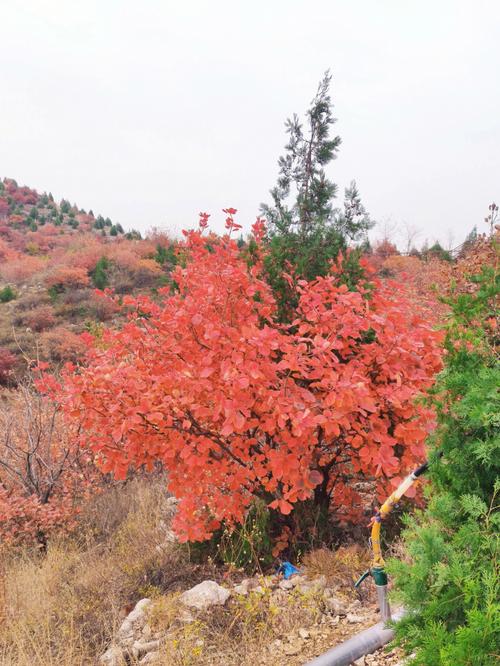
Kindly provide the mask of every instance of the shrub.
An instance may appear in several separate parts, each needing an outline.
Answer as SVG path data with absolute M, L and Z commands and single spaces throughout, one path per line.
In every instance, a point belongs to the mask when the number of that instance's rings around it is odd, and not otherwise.
M 56 322 L 55 312 L 52 306 L 44 304 L 34 308 L 20 315 L 16 320 L 16 324 L 27 327 L 37 332 L 45 330 L 54 326 Z
M 77 431 L 64 423 L 57 406 L 47 398 L 41 396 L 28 384 L 21 384 L 16 391 L 5 396 L 0 408 L 0 470 L 2 481 L 0 488 L 0 535 L 3 542 L 36 542 L 44 548 L 50 533 L 71 528 L 74 524 L 78 506 L 88 494 L 90 481 L 96 472 L 90 455 L 80 447 Z
M 434 391 L 434 403 L 438 413 L 439 427 L 432 441 L 432 450 L 443 453 L 443 463 L 435 461 L 431 473 L 432 485 L 429 508 L 408 519 L 404 539 L 410 562 L 391 562 L 399 593 L 410 613 L 398 627 L 397 636 L 415 656 L 410 663 L 423 666 L 490 666 L 500 651 L 500 571 L 499 514 L 500 482 L 499 394 L 500 372 L 496 347 L 498 340 L 493 316 L 498 295 L 498 276 L 493 268 L 489 267 L 471 281 L 477 288 L 471 293 L 463 293 L 449 302 L 453 312 L 447 335 L 446 367 Z
M 11 352 L 4 348 L 0 348 L 0 386 L 4 386 L 9 384 L 13 378 L 13 374 L 16 363 L 16 358 Z
M 132 309 L 131 321 L 119 331 L 106 331 L 105 342 L 95 340 L 87 367 L 66 374 L 59 396 L 72 418 L 80 419 L 88 441 L 99 453 L 104 469 L 124 478 L 129 467 L 151 466 L 159 459 L 168 468 L 170 490 L 181 499 L 176 525 L 185 540 L 204 540 L 224 525 L 242 524 L 255 497 L 265 501 L 278 520 L 293 525 L 292 509 L 302 502 L 312 502 L 319 524 L 359 518 L 364 506 L 354 484 L 360 478 L 377 476 L 379 493 L 385 490 L 387 477 L 395 481 L 424 456 L 423 442 L 432 424 L 432 412 L 414 404 L 415 397 L 432 384 L 435 372 L 441 368 L 439 336 L 398 289 L 376 282 L 352 293 L 340 282 L 341 266 L 323 278 L 298 284 L 299 304 L 293 324 L 287 328 L 276 321 L 277 309 L 271 290 L 261 276 L 262 264 L 247 266 L 235 241 L 212 236 L 209 244 L 198 232 L 191 232 L 184 247 L 185 267 L 178 266 L 171 275 L 178 288 L 175 295 L 164 289 L 160 305 L 145 297 L 123 299 L 126 307 Z M 255 230 L 259 238 L 262 230 L 259 222 Z
M 0 302 L 5 303 L 13 300 L 17 297 L 15 292 L 9 284 L 2 289 L 0 291 Z
M 54 269 L 50 275 L 46 278 L 46 285 L 49 289 L 54 288 L 59 292 L 63 291 L 67 288 L 78 288 L 87 286 L 90 284 L 90 280 L 86 270 L 79 267 L 73 267 L 62 265 Z
M 90 273 L 91 278 L 94 285 L 97 289 L 103 290 L 108 285 L 109 281 L 108 274 L 108 270 L 110 266 L 110 263 L 106 256 L 102 256 L 97 262 L 94 268 Z

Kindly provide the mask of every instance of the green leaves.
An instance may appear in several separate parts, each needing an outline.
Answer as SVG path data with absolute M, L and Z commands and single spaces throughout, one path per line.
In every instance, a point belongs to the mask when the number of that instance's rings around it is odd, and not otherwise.
M 500 651 L 500 579 L 499 542 L 500 515 L 499 508 L 500 480 L 499 392 L 500 370 L 495 349 L 495 332 L 489 323 L 498 289 L 496 274 L 493 270 L 483 269 L 472 290 L 449 302 L 454 312 L 448 326 L 446 367 L 434 390 L 434 403 L 438 412 L 438 428 L 432 442 L 434 448 L 443 453 L 441 462 L 435 457 L 430 469 L 433 484 L 430 503 L 425 511 L 408 520 L 403 539 L 412 562 L 392 562 L 389 567 L 395 575 L 398 594 L 411 613 L 397 629 L 398 639 L 417 655 L 410 663 L 428 666 L 490 666 Z

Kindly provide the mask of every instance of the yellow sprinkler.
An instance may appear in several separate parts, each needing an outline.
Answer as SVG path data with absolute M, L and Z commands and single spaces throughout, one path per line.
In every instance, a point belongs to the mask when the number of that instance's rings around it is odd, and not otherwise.
M 373 577 L 377 592 L 377 596 L 382 619 L 384 622 L 391 619 L 391 614 L 389 604 L 387 600 L 387 585 L 388 581 L 385 569 L 385 563 L 382 555 L 380 537 L 382 521 L 388 516 L 401 498 L 414 483 L 428 468 L 429 463 L 425 462 L 406 477 L 392 494 L 388 497 L 380 508 L 371 519 L 371 543 L 373 555 L 372 567 L 363 573 L 359 579 L 355 584 L 356 589 L 370 575 Z

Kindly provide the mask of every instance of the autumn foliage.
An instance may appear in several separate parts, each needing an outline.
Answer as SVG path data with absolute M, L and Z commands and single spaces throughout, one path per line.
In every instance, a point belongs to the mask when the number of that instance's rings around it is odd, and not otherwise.
M 73 529 L 80 504 L 98 488 L 95 482 L 99 475 L 94 465 L 89 451 L 80 448 L 77 433 L 72 425 L 64 422 L 60 416 L 58 406 L 25 383 L 19 386 L 16 391 L 5 392 L 0 403 L 0 542 L 7 543 L 34 542 L 44 548 L 50 533 Z
M 287 516 L 296 503 L 310 499 L 329 508 L 334 519 L 355 517 L 362 507 L 355 481 L 375 476 L 380 491 L 424 458 L 424 439 L 433 425 L 433 414 L 413 400 L 430 385 L 441 366 L 440 336 L 406 298 L 402 288 L 375 280 L 351 292 L 338 279 L 341 261 L 327 277 L 297 283 L 299 303 L 294 321 L 289 326 L 277 323 L 275 299 L 261 274 L 263 224 L 259 221 L 253 227 L 257 249 L 252 262 L 245 262 L 230 234 L 236 227 L 233 209 L 227 209 L 229 236 L 203 238 L 207 220 L 202 216 L 201 232 L 189 232 L 179 250 L 186 260 L 171 273 L 177 291 L 163 290 L 160 304 L 146 297 L 124 298 L 124 306 L 132 311 L 129 321 L 121 330 L 108 330 L 103 337 L 89 338 L 89 355 L 85 368 L 67 367 L 62 384 L 51 384 L 69 418 L 83 427 L 83 441 L 91 447 L 103 469 L 122 479 L 130 468 L 149 467 L 160 460 L 169 471 L 169 489 L 181 500 L 175 526 L 183 540 L 205 540 L 222 524 L 241 523 L 254 498 L 262 498 L 275 511 Z

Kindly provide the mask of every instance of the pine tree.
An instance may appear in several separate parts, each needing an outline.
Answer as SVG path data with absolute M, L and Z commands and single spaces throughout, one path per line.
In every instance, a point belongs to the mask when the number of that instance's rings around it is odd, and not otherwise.
M 481 276 L 475 278 L 470 293 L 462 293 L 451 303 L 453 314 L 447 336 L 446 367 L 436 387 L 433 400 L 438 413 L 438 426 L 433 443 L 430 502 L 427 509 L 408 519 L 403 541 L 409 557 L 404 561 L 393 561 L 389 567 L 395 575 L 399 595 L 409 613 L 397 628 L 397 636 L 415 656 L 409 663 L 420 666 L 491 666 L 500 652 L 500 511 L 500 402 L 499 398 L 500 372 L 494 316 L 498 297 L 498 275 L 493 267 L 485 267 Z M 437 461 L 436 450 L 442 454 L 442 461 Z
M 266 268 L 269 280 L 276 294 L 284 317 L 292 310 L 295 304 L 284 273 L 292 267 L 297 276 L 309 280 L 328 273 L 332 259 L 336 259 L 340 251 L 345 250 L 349 242 L 365 239 L 367 230 L 373 225 L 362 204 L 355 182 L 346 189 L 343 209 L 333 207 L 338 187 L 326 175 L 325 168 L 337 155 L 341 141 L 339 136 L 331 137 L 331 127 L 336 121 L 332 113 L 332 103 L 329 91 L 332 75 L 327 71 L 320 83 L 316 94 L 306 115 L 306 124 L 305 128 L 296 115 L 286 121 L 286 131 L 289 136 L 285 155 L 278 158 L 279 174 L 277 185 L 270 191 L 273 205 L 261 204 L 261 211 L 268 221 L 270 251 L 266 260 Z M 345 281 L 354 282 L 356 260 L 351 262 L 354 274 Z

